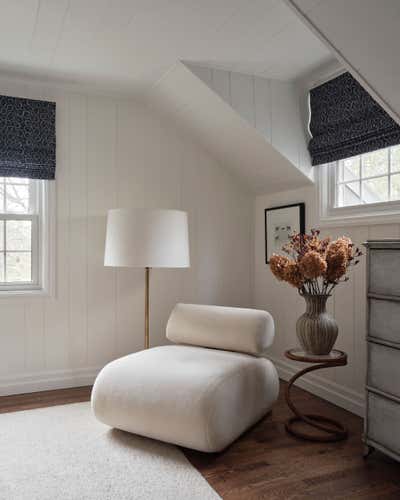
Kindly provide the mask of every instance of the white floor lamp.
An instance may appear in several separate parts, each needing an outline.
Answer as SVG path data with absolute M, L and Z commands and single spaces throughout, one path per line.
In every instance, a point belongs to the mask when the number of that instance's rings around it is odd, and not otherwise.
M 140 267 L 145 269 L 145 332 L 144 341 L 145 349 L 149 348 L 149 309 L 150 305 L 149 296 L 150 268 L 182 268 L 190 266 L 187 216 L 186 212 L 178 210 L 157 209 L 153 210 L 141 209 L 113 209 L 108 211 L 104 265 L 115 267 Z

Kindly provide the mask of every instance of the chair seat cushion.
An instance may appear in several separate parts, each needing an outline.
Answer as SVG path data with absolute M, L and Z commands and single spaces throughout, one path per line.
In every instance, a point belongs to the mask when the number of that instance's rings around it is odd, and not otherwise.
M 206 452 L 221 451 L 244 431 L 268 412 L 278 396 L 279 382 L 275 368 L 269 360 L 240 353 L 188 346 L 162 346 L 135 353 L 116 360 L 105 366 L 96 379 L 92 394 L 92 407 L 96 417 L 104 423 L 122 430 Z

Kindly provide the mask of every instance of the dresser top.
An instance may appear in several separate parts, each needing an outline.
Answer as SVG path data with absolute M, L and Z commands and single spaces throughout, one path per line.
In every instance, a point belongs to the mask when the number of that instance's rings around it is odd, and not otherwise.
M 368 240 L 362 244 L 364 245 L 364 246 L 368 248 L 379 249 L 400 249 L 400 239 L 381 239 L 379 240 Z

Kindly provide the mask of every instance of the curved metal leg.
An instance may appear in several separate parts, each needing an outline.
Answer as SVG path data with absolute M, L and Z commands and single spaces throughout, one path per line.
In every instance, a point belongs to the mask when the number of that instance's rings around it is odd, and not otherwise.
M 286 388 L 285 397 L 287 403 L 295 416 L 289 419 L 285 426 L 288 432 L 295 436 L 303 439 L 321 442 L 339 441 L 347 438 L 348 434 L 347 429 L 339 422 L 331 418 L 313 414 L 302 414 L 291 401 L 290 394 L 291 389 L 295 381 L 305 374 L 318 369 L 336 366 L 342 366 L 346 363 L 341 362 L 335 363 L 330 362 L 328 363 L 323 363 L 305 368 L 291 378 Z M 296 429 L 294 423 L 303 422 L 313 428 L 322 432 L 319 435 L 307 433 Z
M 373 446 L 369 445 L 364 445 L 363 458 L 366 459 L 375 451 L 375 448 Z

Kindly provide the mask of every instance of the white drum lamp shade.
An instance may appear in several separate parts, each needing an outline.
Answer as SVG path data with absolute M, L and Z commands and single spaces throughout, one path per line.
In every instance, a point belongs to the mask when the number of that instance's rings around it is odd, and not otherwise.
M 149 285 L 151 268 L 183 268 L 190 267 L 187 212 L 178 210 L 156 209 L 151 210 L 143 209 L 113 209 L 108 211 L 104 266 L 121 267 L 140 267 L 145 268 L 145 333 L 144 342 L 145 348 L 149 348 Z
M 124 209 L 112 209 L 108 213 L 104 266 L 127 267 L 150 267 L 181 268 L 190 266 L 187 215 L 185 211 L 175 210 L 157 209 L 153 210 L 139 209 L 130 210 Z

